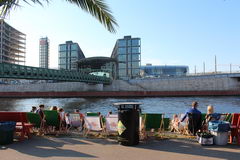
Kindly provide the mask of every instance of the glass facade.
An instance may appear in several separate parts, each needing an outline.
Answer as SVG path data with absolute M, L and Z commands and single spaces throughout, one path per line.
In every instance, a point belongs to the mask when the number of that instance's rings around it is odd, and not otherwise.
M 142 73 L 141 76 L 144 77 L 161 77 L 178 76 L 185 76 L 187 75 L 189 71 L 189 67 L 187 66 L 154 66 L 148 65 L 150 66 L 142 66 L 141 69 Z
M 49 68 L 49 41 L 48 37 L 44 37 L 46 38 L 40 38 L 39 43 L 39 67 L 44 68 Z
M 68 41 L 64 44 L 60 44 L 59 47 L 59 69 L 72 70 L 77 70 L 77 61 L 81 59 L 85 58 L 85 57 L 81 49 L 77 43 L 73 43 L 72 41 Z
M 89 74 L 97 75 L 100 76 L 104 76 L 108 77 L 112 79 L 116 79 L 117 75 L 116 74 L 117 63 L 116 59 L 111 58 L 107 57 L 89 57 L 91 58 L 86 58 L 79 61 L 78 62 L 78 67 L 79 71 L 89 72 Z
M 26 35 L 23 33 L 17 30 L 5 22 L 4 19 L 0 19 L 0 63 L 9 63 L 16 64 L 25 65 L 26 49 Z
M 128 79 L 133 79 L 140 76 L 141 55 L 141 42 L 140 38 L 133 38 L 130 36 L 124 36 L 124 38 L 122 39 L 118 39 L 113 50 L 111 57 L 117 59 L 118 61 L 118 78 L 121 79 L 127 80 Z

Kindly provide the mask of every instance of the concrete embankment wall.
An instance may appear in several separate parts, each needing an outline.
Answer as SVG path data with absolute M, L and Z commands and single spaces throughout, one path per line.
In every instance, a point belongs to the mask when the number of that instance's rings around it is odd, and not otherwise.
M 226 75 L 224 76 L 194 76 L 188 77 L 170 78 L 135 80 L 125 81 L 119 80 L 113 81 L 111 85 L 95 84 L 89 84 L 78 82 L 51 83 L 32 84 L 16 85 L 0 85 L 0 97 L 127 97 L 166 96 L 199 96 L 222 95 L 240 95 L 240 83 L 238 78 L 232 78 Z

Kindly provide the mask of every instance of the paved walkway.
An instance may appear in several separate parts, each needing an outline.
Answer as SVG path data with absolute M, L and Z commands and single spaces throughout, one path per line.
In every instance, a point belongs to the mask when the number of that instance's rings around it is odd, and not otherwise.
M 168 160 L 215 160 L 219 159 L 224 160 L 240 160 L 240 146 L 235 145 L 219 146 L 202 146 L 192 141 L 188 140 L 179 139 L 159 140 L 150 140 L 146 142 L 133 147 L 128 147 L 120 145 L 114 140 L 100 139 L 74 138 L 53 138 L 33 137 L 32 139 L 21 142 L 15 142 L 12 144 L 5 147 L 0 146 L 0 160 L 33 160 L 37 159 L 62 160 L 92 159 L 103 160 Z

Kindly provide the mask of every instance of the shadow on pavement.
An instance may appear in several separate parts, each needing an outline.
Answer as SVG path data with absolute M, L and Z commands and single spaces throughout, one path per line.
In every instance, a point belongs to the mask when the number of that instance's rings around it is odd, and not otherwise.
M 63 145 L 77 145 L 79 144 L 86 145 L 84 144 L 91 145 L 78 139 L 72 138 L 53 138 L 35 137 L 31 138 L 33 139 L 22 141 L 24 142 L 17 142 L 7 146 L 6 147 L 17 151 L 23 154 L 31 155 L 32 156 L 45 158 L 48 157 L 79 157 L 94 158 L 98 158 L 95 156 L 91 155 L 72 150 L 66 148 L 62 149 Z
M 141 143 L 137 146 L 136 147 L 138 148 L 155 150 L 159 151 L 170 152 L 175 153 L 192 155 L 197 156 L 202 156 L 230 160 L 239 160 L 240 154 L 240 147 L 236 145 L 233 145 L 229 144 L 225 146 L 215 146 L 217 145 L 209 146 L 202 146 L 196 142 L 185 140 L 169 139 L 171 140 L 155 140 L 145 143 Z M 231 151 L 228 150 L 233 150 Z

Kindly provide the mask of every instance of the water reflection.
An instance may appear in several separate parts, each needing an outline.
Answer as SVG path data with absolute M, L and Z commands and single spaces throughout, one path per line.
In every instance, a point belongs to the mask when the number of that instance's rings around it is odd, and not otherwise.
M 110 111 L 116 112 L 117 108 L 111 105 L 116 102 L 127 101 L 136 101 L 144 103 L 141 107 L 143 112 L 154 113 L 165 113 L 167 117 L 168 117 L 175 113 L 181 113 L 185 112 L 185 110 L 191 106 L 192 101 L 199 101 L 199 108 L 202 112 L 206 112 L 207 105 L 212 105 L 215 107 L 215 111 L 220 113 L 235 112 L 240 112 L 240 97 L 234 96 L 230 97 L 179 97 L 145 98 L 107 98 L 103 99 L 97 98 L 45 98 L 23 99 L 0 99 L 0 110 L 4 111 L 30 111 L 32 106 L 37 106 L 41 104 L 45 104 L 45 106 L 49 107 L 54 106 L 63 107 L 67 111 L 73 111 L 73 109 L 79 109 L 83 112 L 100 112 L 106 115 Z

